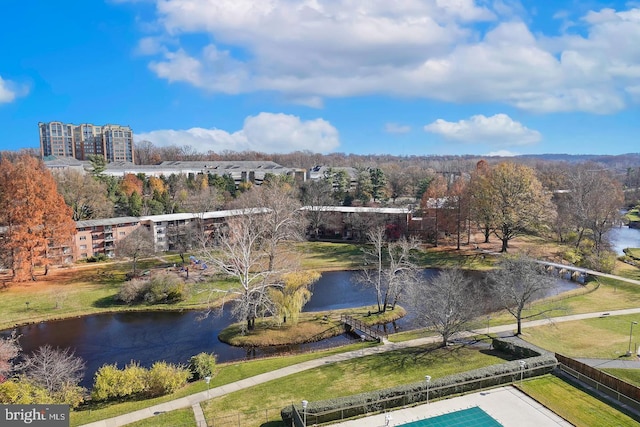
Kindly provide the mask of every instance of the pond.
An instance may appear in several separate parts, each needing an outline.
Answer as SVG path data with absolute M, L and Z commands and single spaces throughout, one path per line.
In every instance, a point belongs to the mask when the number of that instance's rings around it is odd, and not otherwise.
M 173 363 L 186 363 L 190 356 L 203 352 L 214 352 L 219 362 L 248 359 L 257 357 L 339 346 L 357 340 L 354 336 L 346 334 L 316 343 L 273 348 L 247 349 L 230 346 L 219 341 L 217 337 L 220 331 L 233 322 L 230 315 L 226 312 L 219 316 L 211 315 L 203 320 L 203 311 L 183 311 L 179 312 L 137 312 L 102 314 L 29 325 L 17 328 L 23 350 L 29 353 L 46 344 L 56 347 L 74 349 L 76 354 L 86 362 L 86 374 L 82 386 L 91 387 L 94 373 L 104 364 L 117 363 L 121 368 L 133 360 L 138 361 L 143 366 L 150 366 L 154 361 L 163 360 Z M 305 311 L 322 311 L 376 304 L 375 290 L 353 283 L 354 271 L 325 272 L 314 286 L 312 298 L 305 307 Z M 411 314 L 390 326 L 394 330 L 411 328 Z M 559 280 L 554 294 L 578 287 L 575 283 Z M 434 274 L 435 270 L 425 270 L 426 275 Z
M 628 248 L 640 248 L 640 229 L 629 228 L 628 226 L 623 226 L 619 227 L 615 227 L 608 232 L 606 236 L 611 244 L 613 249 L 617 255 L 624 255 L 623 249 Z

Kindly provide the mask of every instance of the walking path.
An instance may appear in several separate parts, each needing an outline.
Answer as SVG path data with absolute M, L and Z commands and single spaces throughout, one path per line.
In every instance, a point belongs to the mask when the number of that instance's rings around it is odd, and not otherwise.
M 200 417 L 202 411 L 199 404 L 204 401 L 225 395 L 240 390 L 307 370 L 333 363 L 344 361 L 355 358 L 412 347 L 435 343 L 442 339 L 438 336 L 433 336 L 396 343 L 386 342 L 381 346 L 366 348 L 325 357 L 300 363 L 221 386 L 212 389 L 115 417 L 87 424 L 83 427 L 118 427 L 144 419 L 152 417 L 158 414 L 182 408 L 193 407 L 198 423 L 198 427 L 205 426 L 204 416 Z M 635 308 L 614 311 L 587 313 L 526 322 L 523 322 L 522 327 L 526 328 L 546 325 L 555 323 L 601 317 L 634 314 L 640 314 L 640 308 Z M 476 330 L 460 335 L 460 337 L 468 337 L 488 333 L 496 334 L 500 333 L 511 332 L 516 328 L 515 323 Z

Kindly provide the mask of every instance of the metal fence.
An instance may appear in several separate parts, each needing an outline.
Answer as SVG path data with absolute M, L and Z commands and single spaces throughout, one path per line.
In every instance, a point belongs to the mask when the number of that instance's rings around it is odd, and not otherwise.
M 513 371 L 497 375 L 451 384 L 428 388 L 418 391 L 394 396 L 383 399 L 369 401 L 321 412 L 300 413 L 297 407 L 292 404 L 292 419 L 289 426 L 293 427 L 314 426 L 341 421 L 352 418 L 372 415 L 428 402 L 431 399 L 454 395 L 462 395 L 479 390 L 519 381 L 525 378 L 536 376 L 549 372 L 556 364 L 551 365 L 541 365 L 515 372 Z

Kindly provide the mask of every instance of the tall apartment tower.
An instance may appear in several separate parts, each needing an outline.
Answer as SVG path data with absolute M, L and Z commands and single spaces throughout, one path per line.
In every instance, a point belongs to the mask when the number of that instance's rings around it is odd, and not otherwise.
M 90 155 L 101 155 L 109 162 L 126 161 L 134 163 L 134 155 L 133 132 L 129 126 L 114 125 L 110 124 L 99 126 L 91 124 L 83 124 L 77 125 L 54 122 L 43 123 L 39 123 L 41 156 L 48 156 L 71 157 L 81 160 L 88 160 Z

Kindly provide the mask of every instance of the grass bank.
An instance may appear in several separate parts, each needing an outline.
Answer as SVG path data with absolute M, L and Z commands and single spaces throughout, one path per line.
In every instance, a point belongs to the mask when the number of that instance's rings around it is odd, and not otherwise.
M 630 427 L 638 425 L 637 421 L 595 397 L 552 375 L 547 375 L 542 377 L 525 381 L 521 386 L 523 391 L 548 408 L 577 427 Z

